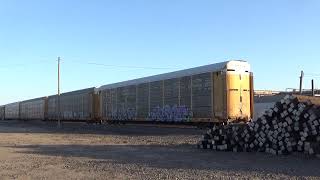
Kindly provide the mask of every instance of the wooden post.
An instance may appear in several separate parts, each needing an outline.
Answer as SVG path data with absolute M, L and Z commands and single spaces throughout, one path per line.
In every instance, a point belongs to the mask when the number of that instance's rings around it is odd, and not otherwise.
M 303 81 L 304 73 L 305 72 L 301 71 L 300 82 L 299 93 L 302 94 L 302 85 Z
M 312 89 L 311 87 L 312 95 L 313 96 L 315 96 L 314 84 L 314 80 L 312 78 L 311 85 Z

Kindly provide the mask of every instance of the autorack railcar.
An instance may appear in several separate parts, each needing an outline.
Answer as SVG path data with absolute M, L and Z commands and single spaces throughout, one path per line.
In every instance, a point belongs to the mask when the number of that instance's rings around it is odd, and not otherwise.
M 60 95 L 60 119 L 63 121 L 83 121 L 94 122 L 98 121 L 115 122 L 135 122 L 150 123 L 154 122 L 199 123 L 226 123 L 243 121 L 247 121 L 253 117 L 253 75 L 250 70 L 250 64 L 244 61 L 235 60 L 168 73 L 123 82 L 102 86 L 99 88 L 91 88 L 64 93 Z M 5 119 L 19 119 L 26 120 L 30 119 L 55 120 L 59 120 L 58 99 L 58 95 L 46 97 L 5 105 L 4 116 Z
M 253 112 L 253 76 L 251 72 L 249 63 L 237 60 L 238 61 L 230 61 L 209 65 L 143 78 L 118 83 L 102 86 L 98 90 L 100 97 L 100 106 L 101 118 L 105 121 L 115 121 L 148 122 L 160 121 L 161 122 L 228 122 L 247 121 L 252 118 Z
M 60 94 L 60 119 L 63 121 L 90 121 L 97 120 L 99 112 L 98 113 L 99 108 L 99 104 L 97 95 L 95 92 L 95 88 L 90 88 L 86 89 L 80 90 Z M 47 99 L 48 108 L 47 113 L 47 120 L 56 120 L 59 118 L 58 115 L 59 110 L 58 109 L 58 95 L 50 96 Z
M 13 103 L 5 105 L 5 119 L 8 120 L 19 120 L 20 118 L 20 102 L 15 102 L 17 103 Z
M 24 120 L 45 120 L 47 116 L 47 97 L 40 97 L 42 98 L 38 98 L 24 101 L 20 102 L 20 114 L 19 119 Z

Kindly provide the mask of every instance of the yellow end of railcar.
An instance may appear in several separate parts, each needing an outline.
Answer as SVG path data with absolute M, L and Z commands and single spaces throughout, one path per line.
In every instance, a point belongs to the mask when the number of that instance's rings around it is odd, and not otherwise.
M 249 71 L 245 71 L 237 70 L 231 69 L 233 70 L 228 70 L 226 73 L 226 83 L 227 105 L 227 115 L 229 120 L 232 121 L 247 121 L 252 118 L 252 99 L 251 95 L 253 90 L 252 79 L 251 75 Z

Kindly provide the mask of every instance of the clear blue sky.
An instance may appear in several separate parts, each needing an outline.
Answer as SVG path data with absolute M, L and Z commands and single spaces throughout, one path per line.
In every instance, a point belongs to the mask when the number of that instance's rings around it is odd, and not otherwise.
M 249 0 L 131 0 L 32 0 L 25 1 L 18 0 L 0 0 L 0 104 L 49 95 L 56 93 L 56 56 L 61 56 L 63 60 L 62 67 L 62 88 L 63 92 L 156 74 L 233 59 L 244 59 L 250 61 L 255 77 L 255 89 L 266 89 L 283 90 L 288 87 L 298 87 L 298 80 L 299 74 L 302 69 L 309 73 L 320 73 L 320 0 L 267 0 L 263 1 Z M 119 66 L 136 66 L 160 68 L 165 69 L 146 69 L 102 66 L 85 64 L 91 62 Z M 320 88 L 320 78 L 316 77 L 316 86 Z M 310 87 L 309 78 L 304 86 Z

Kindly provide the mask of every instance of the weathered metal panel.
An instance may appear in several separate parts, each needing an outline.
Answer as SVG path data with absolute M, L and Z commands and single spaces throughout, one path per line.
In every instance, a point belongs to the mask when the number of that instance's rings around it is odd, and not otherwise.
M 125 87 L 119 87 L 121 88 L 117 88 L 117 96 L 116 94 L 117 98 L 117 115 L 123 114 L 121 113 L 124 112 L 126 107 L 124 106 L 126 106 L 126 102 Z
M 45 120 L 46 116 L 46 102 L 47 98 L 45 97 L 41 98 L 39 98 L 20 102 L 20 119 L 25 120 Z
M 58 99 L 56 95 L 54 96 L 49 96 L 47 102 L 48 100 L 48 111 L 47 113 L 48 119 L 53 120 L 57 120 L 58 116 L 58 108 L 57 103 Z
M 4 120 L 5 118 L 5 106 L 0 106 L 0 120 Z
M 109 116 L 107 117 L 111 117 L 115 116 L 118 110 L 117 107 L 117 89 L 111 89 L 110 91 L 111 107 L 110 106 L 111 113 L 107 115 Z
M 9 120 L 18 120 L 20 116 L 20 110 L 19 105 L 20 107 L 20 102 L 15 102 L 17 103 L 13 103 L 5 105 L 5 118 Z
M 179 79 L 177 78 L 175 79 L 165 80 L 164 83 L 164 103 L 165 105 L 174 106 L 178 106 L 179 104 Z
M 211 106 L 212 100 L 212 86 L 211 73 L 203 73 L 205 74 L 194 75 L 192 78 L 192 107 L 193 117 L 196 118 L 211 118 L 213 114 L 212 109 L 212 104 Z
M 103 110 L 104 111 L 103 116 L 103 117 L 107 118 L 111 117 L 113 111 L 112 98 L 112 90 L 107 90 L 103 93 L 105 93 L 105 99 L 103 99 L 101 103 L 105 105 L 105 108 L 101 110 Z
M 100 101 L 101 103 L 99 96 L 99 94 L 98 93 L 94 93 L 93 96 L 93 103 L 92 107 L 93 117 L 94 120 L 101 120 L 102 117 L 101 116 Z
M 152 111 L 154 108 L 158 108 L 158 107 L 162 108 L 163 106 L 163 88 L 162 81 L 157 81 L 155 82 L 151 82 L 150 85 L 150 107 Z
M 99 92 L 100 96 L 100 115 L 102 118 L 106 118 L 108 113 L 109 110 L 110 112 L 111 103 L 110 94 L 110 90 L 107 90 Z
M 137 115 L 136 108 L 136 86 L 128 86 L 124 87 L 120 87 L 116 89 L 111 89 L 111 94 L 109 99 L 112 103 L 111 104 L 111 114 L 108 114 L 108 115 L 107 119 L 116 120 L 133 120 L 135 119 Z
M 139 84 L 137 88 L 137 114 L 138 118 L 146 118 L 148 116 L 149 112 L 149 84 L 147 83 L 143 83 L 145 84 Z
M 201 107 L 197 107 L 193 108 L 192 113 L 193 111 L 193 118 L 197 119 L 198 118 L 211 119 L 212 117 L 211 118 L 211 113 L 212 109 L 211 106 L 203 106 Z
M 185 76 L 187 77 L 182 77 L 180 80 L 180 104 L 181 106 L 185 106 L 190 109 L 191 109 L 191 77 L 189 76 Z
M 100 107 L 102 119 L 107 119 L 111 117 L 113 109 L 112 100 L 112 91 L 111 89 L 107 89 L 105 90 L 100 92 L 101 99 L 100 103 L 101 109 Z
M 134 110 L 135 112 L 136 108 L 136 86 L 127 86 L 126 88 L 125 86 L 126 102 L 126 109 Z
M 76 91 L 61 94 L 60 97 L 60 108 L 61 120 L 92 120 L 94 117 L 94 113 L 93 109 L 94 103 L 94 96 L 93 98 L 94 92 L 95 94 L 94 88 L 90 88 L 82 90 Z M 53 96 L 49 96 L 48 99 L 48 119 L 55 120 L 59 119 L 58 118 L 58 96 L 57 95 Z

